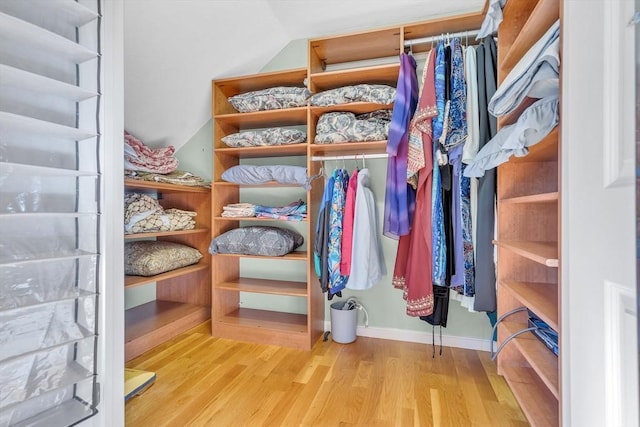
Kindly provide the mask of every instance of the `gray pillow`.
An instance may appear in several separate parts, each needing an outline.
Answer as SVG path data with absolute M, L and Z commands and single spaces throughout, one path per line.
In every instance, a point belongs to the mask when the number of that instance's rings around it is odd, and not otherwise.
M 304 241 L 304 237 L 295 231 L 277 227 L 265 226 L 249 226 L 231 230 L 213 239 L 209 248 L 209 253 L 214 254 L 237 254 L 271 256 L 282 256 L 294 250 L 302 245 Z

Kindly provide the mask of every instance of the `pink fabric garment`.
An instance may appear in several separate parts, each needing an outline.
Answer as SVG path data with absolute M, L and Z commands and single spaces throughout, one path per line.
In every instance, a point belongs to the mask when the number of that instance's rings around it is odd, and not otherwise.
M 418 176 L 415 213 L 410 233 L 400 237 L 392 282 L 394 287 L 403 290 L 403 297 L 407 303 L 406 313 L 410 316 L 426 316 L 433 313 L 434 304 L 431 257 L 432 248 L 431 233 L 432 228 L 431 219 L 432 209 L 431 205 L 433 169 L 432 132 L 431 124 L 432 120 L 437 114 L 435 91 L 435 55 L 433 51 L 428 54 L 423 76 L 423 87 L 416 112 L 410 125 L 410 138 L 417 138 L 423 145 L 424 160 L 423 167 L 418 170 Z
M 124 134 L 124 143 L 133 150 L 133 154 L 125 152 L 125 163 L 130 164 L 124 167 L 127 168 L 132 167 L 139 171 L 163 174 L 171 173 L 177 169 L 178 165 L 177 159 L 173 155 L 176 149 L 172 146 L 152 149 L 144 145 L 142 141 L 125 131 Z
M 355 208 L 358 170 L 354 170 L 349 181 L 347 189 L 345 207 L 344 211 L 341 250 L 340 272 L 342 276 L 349 276 L 351 268 L 353 241 L 352 243 Z

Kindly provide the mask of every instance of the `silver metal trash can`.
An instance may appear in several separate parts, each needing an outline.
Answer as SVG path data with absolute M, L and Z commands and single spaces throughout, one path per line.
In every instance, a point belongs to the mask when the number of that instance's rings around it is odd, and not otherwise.
M 344 344 L 351 343 L 356 340 L 357 316 L 357 310 L 355 304 L 349 304 L 349 300 L 345 301 L 340 301 L 332 303 L 330 307 L 331 333 L 333 341 Z

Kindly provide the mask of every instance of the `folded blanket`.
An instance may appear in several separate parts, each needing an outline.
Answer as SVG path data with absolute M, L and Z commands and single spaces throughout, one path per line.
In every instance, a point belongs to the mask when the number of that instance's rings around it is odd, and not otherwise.
M 127 193 L 125 196 L 125 234 L 166 231 L 188 230 L 195 228 L 195 220 L 196 212 L 188 211 L 172 208 L 164 210 L 157 200 L 145 194 L 133 193 Z
M 178 161 L 173 155 L 175 151 L 173 146 L 154 149 L 145 146 L 143 142 L 125 131 L 124 136 L 124 157 L 125 169 L 139 171 L 158 173 L 170 173 L 177 169 L 178 165 Z
M 235 204 L 224 205 L 223 208 L 222 217 L 251 217 L 255 216 L 255 205 L 248 203 L 233 203 Z

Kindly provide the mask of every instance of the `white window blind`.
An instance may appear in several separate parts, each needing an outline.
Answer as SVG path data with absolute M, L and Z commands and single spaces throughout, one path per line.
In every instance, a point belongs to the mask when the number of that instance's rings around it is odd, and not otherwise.
M 96 374 L 97 322 L 100 272 L 101 158 L 103 154 L 100 133 L 100 0 L 0 0 L 0 426 L 27 425 L 72 425 L 95 414 L 98 399 Z

